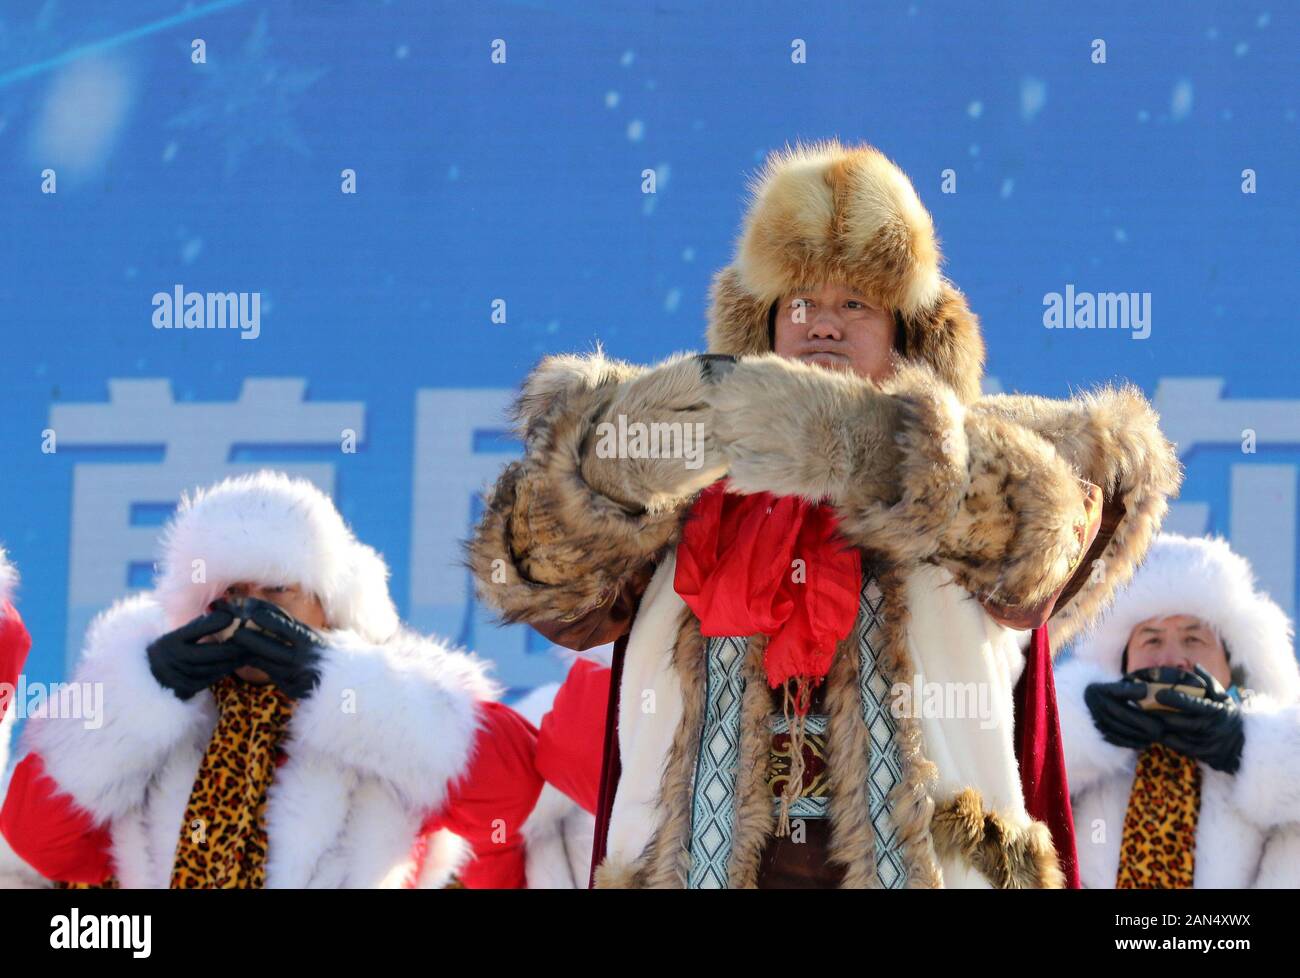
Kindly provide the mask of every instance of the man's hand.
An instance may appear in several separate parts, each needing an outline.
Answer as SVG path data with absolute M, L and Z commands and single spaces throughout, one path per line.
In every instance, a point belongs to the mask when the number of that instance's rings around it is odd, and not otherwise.
M 1208 690 L 1202 699 L 1171 689 L 1157 690 L 1155 700 L 1173 711 L 1162 715 L 1166 731 L 1160 741 L 1170 748 L 1228 774 L 1235 774 L 1239 768 L 1245 739 L 1244 720 L 1240 706 L 1204 668 L 1198 665 L 1194 669 Z
M 229 641 L 242 653 L 239 665 L 253 666 L 265 672 L 276 686 L 292 699 L 302 699 L 309 695 L 319 682 L 322 639 L 315 631 L 269 602 L 248 598 L 244 603 L 249 617 Z
M 151 673 L 162 686 L 171 690 L 184 701 L 231 673 L 242 663 L 243 651 L 228 642 L 201 643 L 199 639 L 216 634 L 229 626 L 235 618 L 225 607 L 215 607 L 210 612 L 157 639 L 147 647 L 147 654 Z
M 725 464 L 715 448 L 711 412 L 706 395 L 714 380 L 730 366 L 718 358 L 688 356 L 672 359 L 619 386 L 611 404 L 600 418 L 585 448 L 581 472 L 590 487 L 632 511 L 654 507 L 658 502 L 679 499 L 707 486 L 725 474 Z M 652 441 L 658 432 L 670 432 L 682 451 L 672 452 L 668 446 L 650 444 L 656 457 L 621 457 L 618 431 L 630 431 L 633 424 L 642 424 Z
M 1096 727 L 1106 741 L 1116 746 L 1140 751 L 1160 740 L 1165 731 L 1162 721 L 1136 705 L 1148 694 L 1146 684 L 1137 680 L 1122 679 L 1116 682 L 1091 684 L 1085 688 L 1084 699 Z

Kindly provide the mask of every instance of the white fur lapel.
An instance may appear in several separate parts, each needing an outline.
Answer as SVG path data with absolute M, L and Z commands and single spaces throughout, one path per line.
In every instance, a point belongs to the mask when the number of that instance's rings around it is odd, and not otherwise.
M 325 853 L 337 846 L 347 827 L 352 796 L 358 781 L 357 775 L 313 751 L 289 742 L 285 747 L 287 759 L 277 770 L 268 797 L 266 822 L 267 832 L 266 888 L 303 888 L 322 885 L 316 881 L 321 869 L 318 865 Z
M 681 619 L 686 606 L 674 589 L 675 553 L 659 565 L 643 597 L 626 648 L 619 700 L 618 735 L 621 763 L 621 774 L 615 795 L 607 841 L 607 859 L 612 863 L 632 863 L 641 855 L 657 828 L 656 810 L 661 790 L 662 775 L 683 711 L 681 680 L 674 667 L 673 658 Z M 648 693 L 653 694 L 653 709 L 647 709 Z
M 216 710 L 211 695 L 205 692 L 185 702 L 158 684 L 149 671 L 145 648 L 165 630 L 161 609 L 147 594 L 120 601 L 96 619 L 89 629 L 83 658 L 72 677 L 75 683 L 103 684 L 102 721 L 97 727 L 80 718 L 34 717 L 24 735 L 26 745 L 41 755 L 52 778 L 99 821 L 110 821 L 138 806 L 151 779 L 178 745 L 212 730 Z
M 405 808 L 392 790 L 374 779 L 360 779 L 356 773 L 300 747 L 277 769 L 267 806 L 267 888 L 400 887 L 411 869 L 410 856 L 420 819 Z M 167 888 L 186 808 L 203 751 L 189 743 L 170 756 L 151 785 L 144 803 L 112 821 L 114 870 L 123 888 Z
M 346 630 L 330 632 L 322 660 L 320 683 L 312 696 L 299 704 L 289 726 L 290 741 L 356 770 L 360 775 L 377 777 L 397 790 L 408 804 L 418 810 L 436 809 L 444 800 L 449 782 L 468 765 L 479 723 L 479 703 L 496 698 L 496 688 L 487 678 L 484 664 L 472 656 L 418 635 L 403 633 L 378 646 Z
M 1259 875 L 1279 879 L 1286 867 L 1263 867 L 1260 860 L 1274 834 L 1263 832 L 1230 800 L 1231 779 L 1204 767 L 1197 834 L 1193 887 L 1198 888 L 1243 889 L 1256 886 Z M 1087 888 L 1113 889 L 1117 877 L 1125 816 L 1133 781 L 1133 764 L 1124 771 L 1112 774 L 1072 797 L 1081 883 Z M 1295 886 L 1300 873 L 1291 867 L 1289 886 Z
M 1021 657 L 1022 633 L 997 625 L 947 571 L 932 565 L 921 565 L 907 575 L 905 586 L 909 617 L 907 640 L 915 676 L 894 678 L 910 685 L 910 704 L 915 705 L 919 691 L 925 755 L 937 766 L 936 800 L 941 804 L 969 786 L 979 790 L 986 810 L 994 811 L 1015 824 L 1028 823 L 1014 750 L 1013 664 Z

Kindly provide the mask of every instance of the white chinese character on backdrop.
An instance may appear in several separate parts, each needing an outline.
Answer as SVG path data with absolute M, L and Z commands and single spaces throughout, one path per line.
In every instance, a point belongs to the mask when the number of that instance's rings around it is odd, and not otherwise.
M 1244 461 L 1230 466 L 1229 537 L 1232 546 L 1251 561 L 1260 584 L 1291 616 L 1295 613 L 1297 469 L 1294 464 L 1266 464 Z M 1165 435 L 1176 444 L 1179 457 L 1185 459 L 1197 445 L 1242 445 L 1244 431 L 1254 431 L 1256 446 L 1293 446 L 1300 442 L 1300 413 L 1296 400 L 1225 400 L 1222 396 L 1225 381 L 1221 378 L 1170 378 L 1159 381 L 1153 400 Z M 1209 527 L 1209 505 L 1197 502 L 1172 503 L 1165 530 L 1194 536 L 1206 533 Z
M 494 612 L 476 599 L 470 574 L 463 564 L 462 542 L 471 532 L 475 516 L 474 502 L 498 476 L 503 465 L 519 455 L 522 447 L 514 439 L 505 420 L 514 392 L 508 389 L 423 389 L 417 393 L 413 474 L 410 574 L 410 620 L 413 626 L 465 644 L 474 651 L 495 661 L 498 681 L 513 689 L 530 688 L 562 678 L 565 667 L 559 658 L 546 653 L 550 646 L 523 624 L 499 626 Z

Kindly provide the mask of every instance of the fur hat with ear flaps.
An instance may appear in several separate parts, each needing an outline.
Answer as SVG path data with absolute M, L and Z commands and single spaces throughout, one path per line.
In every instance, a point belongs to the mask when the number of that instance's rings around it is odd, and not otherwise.
M 163 537 L 163 556 L 155 591 L 173 628 L 202 615 L 209 604 L 231 584 L 245 582 L 271 586 L 298 586 L 320 599 L 329 628 L 352 630 L 370 642 L 385 642 L 398 630 L 399 620 L 387 587 L 388 568 L 378 553 L 355 538 L 330 498 L 311 483 L 276 472 L 265 471 L 228 479 L 183 498 Z
M 1249 561 L 1232 551 L 1222 538 L 1192 538 L 1162 533 L 1152 545 L 1143 564 L 1124 588 L 1117 592 L 1111 608 L 1075 646 L 1073 655 L 1083 661 L 1091 662 L 1119 676 L 1123 653 L 1134 626 L 1149 619 L 1182 614 L 1195 616 L 1213 626 L 1226 646 L 1234 672 L 1241 669 L 1244 686 L 1286 703 L 1300 698 L 1300 671 L 1294 655 L 1292 626 L 1283 610 L 1257 587 Z
M 929 364 L 966 404 L 979 397 L 985 351 L 977 319 L 960 291 L 940 275 L 941 257 L 933 223 L 906 175 L 879 151 L 867 145 L 848 147 L 832 139 L 773 152 L 750 185 L 751 199 L 732 264 L 718 272 L 712 284 L 708 332 L 709 352 L 736 355 L 770 352 L 768 318 L 773 302 L 799 288 L 834 282 L 858 289 L 870 302 L 902 318 L 908 357 Z

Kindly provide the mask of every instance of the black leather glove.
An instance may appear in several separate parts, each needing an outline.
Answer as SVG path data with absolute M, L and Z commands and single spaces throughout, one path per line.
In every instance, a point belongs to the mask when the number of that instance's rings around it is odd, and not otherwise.
M 266 672 L 276 686 L 293 699 L 302 699 L 309 695 L 319 682 L 320 647 L 324 644 L 318 633 L 273 604 L 255 599 L 246 599 L 243 603 L 245 622 L 229 641 L 242 652 L 241 665 L 253 666 Z
M 1091 684 L 1085 688 L 1084 698 L 1095 725 L 1106 741 L 1117 746 L 1141 751 L 1159 740 L 1164 733 L 1164 727 L 1160 719 L 1142 710 L 1136 703 L 1147 695 L 1146 683 L 1134 680 L 1122 679 L 1116 682 Z
M 151 673 L 162 686 L 172 690 L 183 702 L 230 673 L 239 665 L 244 653 L 229 642 L 200 643 L 198 639 L 220 632 L 231 624 L 235 618 L 227 608 L 214 606 L 208 613 L 157 639 L 147 647 L 147 654 Z
M 1170 748 L 1226 773 L 1235 774 L 1239 768 L 1245 739 L 1244 718 L 1239 705 L 1205 669 L 1198 665 L 1194 669 L 1205 685 L 1207 692 L 1202 699 L 1171 689 L 1158 690 L 1155 696 L 1157 702 L 1172 709 L 1162 717 L 1166 732 L 1160 741 Z

